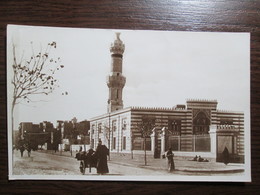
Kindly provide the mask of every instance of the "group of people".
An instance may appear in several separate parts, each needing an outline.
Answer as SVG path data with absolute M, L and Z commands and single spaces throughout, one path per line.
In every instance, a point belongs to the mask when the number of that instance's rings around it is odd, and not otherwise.
M 91 167 L 95 167 L 97 170 L 97 174 L 104 174 L 109 173 L 109 171 L 107 161 L 107 157 L 109 154 L 109 149 L 104 145 L 102 145 L 102 141 L 100 140 L 96 149 L 96 151 L 95 151 L 92 149 L 90 149 L 86 152 L 82 151 L 82 147 L 80 147 L 80 149 L 79 153 L 76 154 L 76 158 L 79 160 L 83 160 L 85 165 L 88 167 L 89 167 L 89 172 L 91 172 Z
M 192 160 L 192 161 L 203 162 L 209 162 L 209 160 L 207 159 L 205 159 L 200 156 L 198 156 L 196 155 Z
M 20 151 L 21 157 L 23 157 L 24 151 L 27 150 L 28 157 L 30 157 L 31 151 L 32 149 L 29 143 L 26 143 L 22 141 L 20 141 L 17 149 L 21 150 Z
M 230 157 L 229 152 L 227 148 L 228 147 L 225 147 L 222 153 L 222 160 L 225 165 L 227 165 L 230 161 Z M 209 160 L 207 159 L 205 159 L 200 156 L 197 156 L 197 155 L 190 161 L 205 162 L 209 162 Z
M 107 162 L 107 157 L 109 154 L 109 150 L 104 144 L 103 146 L 101 141 L 100 140 L 95 152 L 93 149 L 89 149 L 87 153 L 86 154 L 86 165 L 87 163 L 90 167 L 90 172 L 91 170 L 91 166 L 94 167 L 96 167 L 97 171 L 98 174 L 102 174 L 109 173 Z M 165 154 L 166 159 L 167 157 L 168 167 L 168 171 L 171 172 L 175 170 L 174 155 L 171 146 Z M 229 163 L 229 153 L 226 147 L 225 150 L 223 152 L 224 163 L 227 164 Z M 196 155 L 191 161 L 204 162 L 209 162 L 209 160 Z M 82 148 L 81 146 L 80 152 L 82 152 Z

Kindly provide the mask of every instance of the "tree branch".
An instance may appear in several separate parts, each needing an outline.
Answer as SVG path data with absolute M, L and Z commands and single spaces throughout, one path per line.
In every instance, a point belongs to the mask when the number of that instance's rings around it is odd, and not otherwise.
M 48 69 L 48 68 L 52 63 L 53 59 L 50 60 L 50 63 L 48 63 L 50 52 L 52 47 L 56 48 L 56 41 L 48 44 L 45 50 L 45 53 L 42 53 L 42 48 L 36 57 L 33 46 L 32 44 L 32 54 L 29 60 L 23 60 L 24 53 L 21 58 L 20 63 L 17 62 L 16 49 L 13 43 L 13 73 L 14 73 L 12 81 L 11 81 L 14 87 L 13 95 L 14 101 L 14 105 L 16 104 L 18 99 L 23 98 L 31 101 L 28 96 L 40 94 L 44 94 L 48 95 L 48 94 L 53 92 L 53 90 L 57 87 L 56 82 L 57 81 L 53 76 L 58 69 L 57 65 L 54 70 Z M 53 61 L 57 64 L 57 60 Z M 60 65 L 62 68 L 64 67 Z

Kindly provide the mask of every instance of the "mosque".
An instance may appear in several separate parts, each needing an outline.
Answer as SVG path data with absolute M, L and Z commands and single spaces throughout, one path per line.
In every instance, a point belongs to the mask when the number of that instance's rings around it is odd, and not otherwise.
M 116 38 L 110 49 L 112 61 L 111 62 L 111 71 L 107 78 L 107 85 L 109 89 L 109 93 L 107 105 L 107 113 L 90 119 L 90 142 L 92 148 L 96 148 L 99 140 L 101 140 L 109 148 L 111 152 L 122 153 L 143 153 L 144 149 L 156 158 L 162 158 L 162 156 L 169 147 L 173 149 L 175 156 L 182 156 L 193 157 L 197 155 L 218 161 L 221 161 L 223 152 L 226 147 L 229 151 L 231 162 L 244 162 L 244 113 L 232 111 L 217 110 L 218 100 L 209 100 L 191 99 L 187 100 L 185 105 L 177 105 L 171 108 L 161 108 L 157 107 L 153 108 L 145 107 L 131 107 L 123 108 L 122 92 L 126 82 L 126 77 L 122 75 L 123 54 L 125 49 L 125 45 L 120 38 L 120 33 L 116 33 Z M 149 134 L 144 135 L 140 128 L 140 123 L 147 117 L 154 120 Z

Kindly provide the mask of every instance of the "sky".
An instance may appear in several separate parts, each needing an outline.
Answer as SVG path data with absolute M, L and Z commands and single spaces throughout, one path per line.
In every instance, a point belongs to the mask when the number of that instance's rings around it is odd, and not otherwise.
M 10 106 L 12 92 L 11 87 L 12 43 L 16 44 L 18 56 L 30 57 L 32 52 L 31 43 L 33 43 L 34 51 L 37 52 L 46 47 L 47 43 L 55 41 L 58 47 L 50 54 L 61 58 L 61 62 L 65 67 L 55 75 L 61 86 L 48 96 L 32 97 L 36 102 L 29 104 L 25 102 L 18 105 L 15 110 L 15 128 L 21 122 L 29 122 L 38 123 L 44 121 L 70 120 L 74 117 L 81 121 L 106 113 L 107 109 L 108 89 L 105 78 L 109 74 L 111 63 L 110 45 L 116 39 L 115 32 L 121 32 L 120 38 L 125 43 L 125 51 L 123 55 L 123 74 L 126 78 L 126 83 L 123 92 L 124 107 L 134 106 L 155 107 L 173 107 L 177 104 L 185 104 L 187 99 L 209 99 L 218 101 L 218 109 L 237 111 L 245 112 L 245 117 L 249 119 L 250 97 L 250 37 L 249 33 L 191 32 L 159 31 L 119 30 L 37 27 L 8 25 L 7 41 L 8 101 Z M 61 95 L 66 91 L 68 95 Z

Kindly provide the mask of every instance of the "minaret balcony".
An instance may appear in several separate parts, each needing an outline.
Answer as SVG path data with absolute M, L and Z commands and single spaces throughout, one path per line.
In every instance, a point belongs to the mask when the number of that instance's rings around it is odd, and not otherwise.
M 113 75 L 111 76 L 107 76 L 107 83 L 108 87 L 124 87 L 124 86 L 126 82 L 126 78 L 122 75 Z
M 118 54 L 123 55 L 124 51 L 124 47 L 118 46 L 114 46 L 110 48 L 110 52 L 114 54 Z

